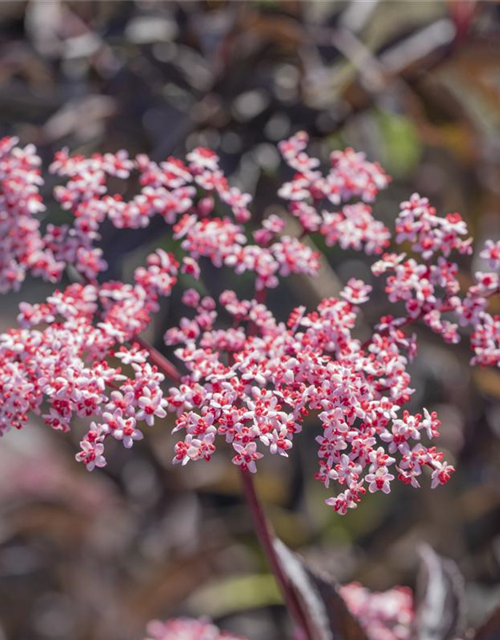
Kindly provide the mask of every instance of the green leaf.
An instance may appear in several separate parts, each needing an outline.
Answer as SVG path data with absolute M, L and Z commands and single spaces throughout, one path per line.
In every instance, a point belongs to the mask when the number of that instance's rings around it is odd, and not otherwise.
M 404 177 L 415 169 L 420 159 L 422 152 L 422 146 L 417 129 L 411 119 L 404 115 L 378 109 L 375 118 L 382 141 L 382 164 L 389 173 L 397 177 Z

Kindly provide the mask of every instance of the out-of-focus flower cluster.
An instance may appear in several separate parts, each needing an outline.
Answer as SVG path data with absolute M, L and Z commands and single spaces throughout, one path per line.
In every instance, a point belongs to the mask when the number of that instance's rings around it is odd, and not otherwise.
M 411 590 L 407 587 L 396 587 L 384 592 L 373 592 L 358 583 L 351 583 L 341 587 L 340 591 L 350 611 L 360 622 L 370 640 L 410 640 L 414 615 L 413 595 Z
M 500 318 L 488 313 L 488 298 L 499 291 L 500 243 L 488 242 L 480 255 L 491 270 L 475 274 L 475 283 L 463 292 L 452 253 L 468 254 L 473 251 L 465 222 L 456 212 L 441 218 L 425 199 L 415 194 L 401 206 L 391 254 L 389 229 L 374 218 L 369 204 L 390 180 L 380 167 L 354 151 L 332 152 L 327 174 L 320 172 L 320 161 L 306 153 L 307 135 L 300 133 L 279 146 L 294 175 L 278 192 L 303 229 L 296 238 L 284 233 L 284 218 L 272 214 L 257 229 L 251 225 L 251 196 L 228 184 L 214 151 L 197 147 L 182 161 L 171 157 L 159 164 L 142 155 L 130 160 L 125 152 L 87 157 L 58 153 L 50 169 L 65 182 L 55 187 L 54 196 L 71 219 L 65 226 L 48 225 L 42 234 L 36 215 L 42 212 L 40 162 L 33 147 L 20 148 L 12 138 L 0 142 L 0 225 L 1 229 L 0 290 L 18 289 L 27 273 L 56 281 L 66 265 L 72 265 L 84 281 L 55 292 L 42 304 L 21 303 L 18 327 L 0 336 L 0 433 L 25 425 L 30 412 L 41 413 L 48 425 L 66 432 L 74 417 L 88 418 L 90 425 L 76 457 L 90 469 L 105 465 L 104 444 L 109 436 L 130 447 L 143 437 L 142 428 L 170 412 L 177 415 L 175 431 L 183 435 L 175 448 L 174 463 L 209 460 L 222 440 L 232 448 L 233 463 L 253 472 L 264 451 L 286 457 L 308 413 L 316 416 L 322 428 L 318 435 L 319 481 L 341 491 L 326 501 L 340 514 L 356 506 L 366 492 L 388 492 L 395 477 L 418 488 L 423 469 L 430 471 L 432 487 L 446 482 L 453 470 L 436 448 L 422 443 L 438 436 L 440 423 L 434 412 L 411 414 L 403 408 L 413 392 L 407 367 L 416 354 L 416 339 L 403 329 L 419 318 L 451 344 L 460 340 L 461 327 L 469 327 L 474 364 L 499 365 Z M 361 305 L 369 300 L 372 287 L 355 278 L 348 281 L 338 298 L 325 298 L 313 312 L 299 306 L 288 317 L 276 318 L 266 306 L 266 292 L 292 273 L 314 276 L 320 268 L 319 255 L 303 239 L 314 232 L 323 235 L 327 244 L 379 255 L 372 268 L 375 277 L 385 275 L 388 300 L 406 308 L 401 316 L 382 316 L 365 342 L 357 336 L 356 323 Z M 188 287 L 181 295 L 187 314 L 164 334 L 166 343 L 175 346 L 179 370 L 137 337 L 158 309 L 158 297 L 170 295 L 180 272 L 199 280 L 206 259 L 216 266 L 255 274 L 255 296 L 247 301 L 226 290 L 217 300 Z M 94 246 L 105 218 L 120 229 L 146 227 L 155 214 L 163 217 L 178 245 L 174 256 L 159 249 L 134 274 L 134 284 L 96 281 L 106 266 L 100 250 Z M 140 189 L 129 201 L 109 192 L 109 178 L 127 180 L 136 171 Z M 161 388 L 165 375 L 176 383 L 165 396 Z M 397 251 L 402 243 L 413 257 Z
M 350 583 L 340 588 L 340 593 L 352 615 L 358 620 L 365 631 L 369 640 L 409 640 L 414 619 L 414 608 L 412 591 L 407 587 L 396 587 L 385 592 L 373 592 L 358 583 Z M 185 618 L 178 618 L 163 622 L 156 620 L 150 622 L 147 627 L 147 637 L 143 640 L 246 640 L 221 631 L 210 621 Z
M 156 620 L 149 622 L 147 629 L 147 637 L 143 640 L 246 640 L 245 638 L 228 633 L 220 630 L 209 621 L 185 618 L 179 618 L 177 619 L 171 619 L 164 622 Z

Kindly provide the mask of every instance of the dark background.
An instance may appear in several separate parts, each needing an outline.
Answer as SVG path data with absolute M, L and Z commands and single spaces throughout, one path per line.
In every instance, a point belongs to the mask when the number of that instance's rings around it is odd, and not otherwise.
M 391 226 L 400 202 L 416 190 L 429 197 L 441 212 L 461 211 L 477 241 L 500 237 L 500 6 L 495 2 L 461 1 L 323 2 L 1 2 L 0 7 L 0 132 L 37 145 L 45 163 L 60 146 L 82 154 L 126 148 L 131 154 L 145 152 L 158 160 L 202 144 L 216 148 L 233 183 L 253 193 L 256 221 L 280 204 L 275 189 L 286 176 L 275 147 L 277 141 L 302 128 L 312 137 L 312 152 L 325 159 L 330 150 L 351 145 L 380 161 L 395 179 L 376 204 L 375 215 Z M 199 463 L 180 469 L 171 467 L 173 444 L 169 423 L 158 424 L 131 453 L 116 447 L 105 470 L 89 474 L 72 459 L 80 435 L 62 436 L 35 422 L 22 432 L 10 434 L 0 442 L 0 636 L 14 640 L 132 640 L 141 637 L 148 618 L 208 614 L 224 626 L 259 640 L 281 640 L 283 619 L 279 596 L 254 538 L 235 469 L 222 451 L 210 464 Z M 341 519 L 322 503 L 328 494 L 313 478 L 316 467 L 314 440 L 318 426 L 310 423 L 298 439 L 289 460 L 264 460 L 255 481 L 280 538 L 343 581 L 359 580 L 374 590 L 415 582 L 418 544 L 424 541 L 456 561 L 466 578 L 470 623 L 477 623 L 500 599 L 500 406 L 500 372 L 470 368 L 467 340 L 451 349 L 424 328 L 418 328 L 420 355 L 412 369 L 415 392 L 410 408 L 439 410 L 443 424 L 441 446 L 458 469 L 451 483 L 436 491 L 399 486 L 390 496 L 369 496 L 358 510 Z M 369 260 L 360 254 L 332 250 L 317 280 L 290 279 L 271 300 L 278 315 L 301 303 L 311 306 L 353 275 L 370 279 Z M 165 230 L 156 224 L 144 231 L 128 233 L 105 227 L 103 241 L 111 277 L 126 277 Z M 1 329 L 13 324 L 20 299 L 39 300 L 50 290 L 38 282 L 27 282 L 21 294 L 4 297 L 0 309 Z M 229 285 L 249 294 L 251 281 L 212 270 L 206 278 L 214 293 Z M 175 301 L 162 312 L 148 336 L 159 344 L 164 328 L 178 319 Z M 380 295 L 365 311 L 365 322 L 373 322 L 386 307 Z M 476 258 L 463 263 L 462 282 L 468 283 Z M 48 219 L 62 221 L 61 213 L 49 206 Z

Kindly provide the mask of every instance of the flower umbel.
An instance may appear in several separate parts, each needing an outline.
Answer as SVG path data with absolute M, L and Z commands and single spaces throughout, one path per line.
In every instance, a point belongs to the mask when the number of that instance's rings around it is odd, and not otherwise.
M 409 413 L 404 407 L 413 394 L 408 366 L 416 355 L 416 339 L 404 329 L 419 320 L 449 343 L 459 342 L 463 326 L 470 332 L 474 364 L 498 366 L 500 359 L 500 317 L 488 313 L 488 298 L 499 293 L 499 244 L 488 240 L 480 256 L 492 271 L 478 272 L 470 288 L 462 288 L 453 254 L 469 255 L 474 249 L 464 220 L 454 212 L 440 217 L 427 200 L 415 194 L 401 205 L 392 242 L 390 230 L 373 216 L 372 204 L 390 180 L 380 166 L 350 149 L 332 152 L 326 174 L 319 160 L 307 154 L 307 134 L 299 133 L 278 147 L 294 174 L 277 192 L 301 228 L 296 236 L 285 232 L 285 220 L 273 212 L 257 229 L 252 223 L 251 196 L 230 185 L 213 150 L 194 148 L 183 161 L 172 157 L 158 164 L 143 154 L 133 159 L 123 152 L 85 157 L 60 151 L 49 169 L 64 183 L 55 187 L 54 196 L 68 216 L 68 224 L 41 229 L 36 216 L 43 211 L 41 163 L 33 146 L 22 148 L 11 137 L 0 141 L 0 291 L 18 290 L 27 273 L 54 283 L 61 279 L 67 264 L 76 269 L 82 281 L 57 290 L 41 304 L 21 303 L 17 327 L 0 335 L 0 434 L 25 425 L 31 412 L 38 413 L 54 430 L 69 431 L 76 417 L 89 422 L 77 457 L 89 470 L 106 465 L 105 442 L 111 437 L 129 448 L 144 437 L 144 430 L 170 413 L 176 416 L 175 432 L 182 437 L 175 446 L 174 464 L 211 459 L 222 441 L 232 448 L 232 463 L 254 473 L 264 453 L 287 457 L 303 427 L 318 424 L 318 480 L 336 493 L 326 501 L 341 515 L 355 507 L 367 492 L 388 492 L 397 479 L 417 487 L 426 468 L 433 488 L 448 481 L 453 468 L 429 441 L 439 436 L 439 419 L 434 412 Z M 365 339 L 361 339 L 360 304 L 367 304 L 377 284 L 351 278 L 337 297 L 327 297 L 312 311 L 302 306 L 276 317 L 266 303 L 266 293 L 294 274 L 314 277 L 321 268 L 320 254 L 309 240 L 319 233 L 327 244 L 378 256 L 371 266 L 374 278 L 384 278 L 388 302 L 405 309 L 402 316 L 383 315 Z M 118 228 L 147 227 L 153 216 L 161 216 L 176 245 L 174 255 L 158 248 L 134 274 L 133 284 L 104 280 L 106 265 L 101 250 L 95 246 L 105 219 Z M 175 347 L 176 366 L 144 342 L 140 335 L 159 308 L 159 298 L 169 296 L 181 275 L 183 286 L 182 301 L 187 309 L 178 326 L 166 329 L 165 344 Z M 230 289 L 217 297 L 203 296 L 185 282 L 203 283 L 203 263 L 254 276 L 255 295 L 244 300 Z M 109 192 L 109 178 L 126 181 L 134 171 L 138 176 L 140 191 L 129 200 Z M 165 391 L 165 378 L 176 384 Z M 411 255 L 399 252 L 402 242 Z

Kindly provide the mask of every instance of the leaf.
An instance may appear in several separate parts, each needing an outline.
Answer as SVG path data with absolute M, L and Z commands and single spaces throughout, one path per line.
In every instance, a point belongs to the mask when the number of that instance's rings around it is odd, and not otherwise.
M 422 143 L 417 128 L 410 118 L 404 115 L 391 112 L 387 110 L 380 109 L 376 114 L 376 119 L 382 138 L 384 150 L 383 164 L 389 172 L 398 177 L 404 176 L 415 170 L 422 153 Z
M 277 584 L 272 574 L 258 575 L 245 575 L 231 576 L 224 579 L 216 579 L 203 584 L 195 590 L 184 604 L 189 611 L 200 612 L 212 619 L 216 619 L 255 609 L 282 604 L 282 599 Z
M 435 553 L 430 546 L 424 545 L 420 550 L 422 561 L 418 577 L 415 612 L 415 621 L 413 637 L 419 640 L 451 640 L 461 635 L 463 629 L 464 593 L 464 581 L 457 566 L 452 560 L 444 558 Z
M 367 640 L 367 636 L 354 616 L 350 613 L 344 600 L 340 594 L 335 580 L 330 577 L 320 575 L 318 571 L 312 569 L 296 554 L 291 551 L 281 540 L 275 538 L 274 547 L 283 570 L 306 616 L 310 635 L 315 640 Z
M 484 623 L 477 629 L 472 637 L 472 640 L 500 640 L 500 606 L 497 606 Z

